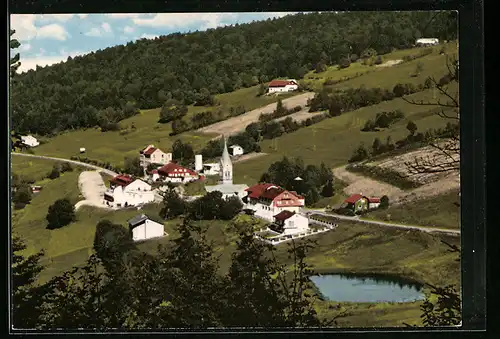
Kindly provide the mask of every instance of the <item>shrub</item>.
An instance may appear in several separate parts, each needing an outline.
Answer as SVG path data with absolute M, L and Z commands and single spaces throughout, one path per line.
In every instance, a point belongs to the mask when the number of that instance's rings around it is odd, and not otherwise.
M 375 57 L 374 63 L 375 65 L 379 65 L 382 64 L 383 60 L 382 56 L 379 55 Z
M 49 179 L 53 179 L 52 180 L 60 177 L 60 172 L 59 168 L 56 167 L 55 166 L 47 176 Z
M 349 67 L 351 62 L 350 61 L 348 58 L 344 58 L 340 60 L 339 64 L 339 68 L 344 69 L 342 68 L 347 68 Z
M 449 84 L 451 81 L 452 80 L 450 75 L 446 75 L 441 78 L 440 77 L 439 83 L 438 81 L 439 86 L 443 86 Z
M 380 202 L 379 208 L 382 209 L 387 209 L 389 206 L 389 199 L 387 195 L 385 195 L 381 197 Z
M 46 219 L 48 222 L 47 229 L 55 229 L 60 228 L 67 225 L 75 220 L 75 211 L 74 207 L 68 199 L 58 199 L 49 207 Z
M 65 162 L 61 164 L 60 170 L 63 174 L 65 172 L 69 172 L 73 171 L 73 168 L 70 163 Z
M 19 206 L 23 206 L 19 208 L 23 208 L 26 204 L 29 204 L 32 198 L 32 194 L 31 187 L 27 184 L 23 183 L 18 187 L 17 188 L 12 197 L 12 201 Z
M 359 59 L 358 55 L 354 54 L 351 54 L 350 56 L 350 60 L 351 62 L 355 62 Z

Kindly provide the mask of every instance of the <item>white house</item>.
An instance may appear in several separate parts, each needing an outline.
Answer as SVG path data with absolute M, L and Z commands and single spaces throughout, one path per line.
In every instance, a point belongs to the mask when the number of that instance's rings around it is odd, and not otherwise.
M 208 176 L 215 175 L 219 175 L 220 171 L 220 164 L 218 163 L 206 163 L 204 164 L 203 165 L 203 174 Z
M 433 45 L 437 45 L 439 44 L 439 40 L 436 38 L 420 38 L 422 39 L 417 39 L 415 45 L 428 46 Z
M 148 145 L 147 147 L 140 151 L 140 160 L 141 166 L 146 167 L 151 164 L 157 164 L 164 165 L 170 163 L 172 160 L 172 153 L 165 153 L 158 148 L 154 147 L 154 145 Z
M 157 170 L 159 175 L 162 180 L 166 182 L 179 183 L 185 183 L 195 181 L 199 179 L 199 176 L 197 172 L 179 165 L 175 163 L 168 163 Z
M 246 190 L 248 186 L 244 184 L 233 184 L 233 169 L 231 160 L 229 154 L 225 137 L 224 140 L 224 147 L 221 159 L 220 160 L 220 182 L 216 185 L 209 185 L 205 186 L 205 190 L 208 192 L 218 191 L 222 193 L 224 199 L 233 196 L 243 199 L 246 195 Z
M 292 212 L 285 210 L 274 216 L 274 222 L 269 228 L 272 230 L 285 235 L 293 234 L 303 232 L 309 230 L 309 222 L 308 218 L 296 212 Z
M 159 174 L 157 169 L 155 170 L 153 170 L 149 172 L 149 178 L 152 182 L 156 182 L 157 181 L 161 178 Z
M 142 214 L 137 216 L 133 218 L 128 221 L 129 227 L 133 241 L 139 241 L 144 240 L 161 237 L 168 234 L 164 231 L 164 225 L 149 219 L 146 215 Z
M 136 206 L 155 201 L 154 200 L 154 192 L 149 184 L 139 179 L 134 180 L 130 177 L 125 175 L 118 175 L 110 180 L 110 188 L 104 192 L 104 204 L 114 208 L 118 208 L 132 206 Z
M 30 135 L 26 136 L 21 136 L 21 142 L 25 145 L 31 147 L 35 147 L 39 145 L 40 144 L 38 140 L 34 137 Z
M 233 145 L 228 148 L 231 149 L 231 154 L 232 156 L 236 156 L 243 155 L 244 153 L 244 151 L 242 147 L 238 145 Z
M 268 85 L 268 92 L 270 93 L 285 92 L 290 92 L 298 89 L 298 83 L 294 79 L 290 79 L 288 80 L 275 80 L 271 81 Z
M 270 221 L 274 221 L 274 216 L 283 211 L 287 211 L 295 213 L 299 213 L 306 203 L 304 197 L 294 192 L 288 191 L 276 185 L 267 183 L 262 183 L 250 187 L 246 189 L 247 193 L 245 200 L 245 208 L 254 211 L 254 215 L 260 218 Z

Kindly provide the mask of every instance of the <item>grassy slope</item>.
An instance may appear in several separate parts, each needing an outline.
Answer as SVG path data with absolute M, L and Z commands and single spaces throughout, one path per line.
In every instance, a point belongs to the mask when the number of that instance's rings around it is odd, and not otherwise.
M 403 205 L 389 207 L 387 210 L 379 210 L 371 212 L 365 216 L 366 218 L 385 221 L 391 221 L 406 224 L 431 226 L 455 229 L 459 228 L 460 224 L 460 208 L 454 204 L 459 202 L 458 195 L 458 190 L 453 190 L 448 193 L 443 194 L 430 198 L 422 199 Z
M 65 132 L 53 138 L 47 140 L 47 142 L 34 149 L 34 154 L 66 158 L 73 156 L 78 156 L 80 147 L 86 147 L 86 157 L 102 161 L 106 160 L 116 165 L 123 165 L 124 156 L 138 156 L 139 150 L 150 144 L 160 147 L 163 151 L 168 152 L 175 140 L 180 139 L 184 142 L 190 142 L 196 150 L 200 150 L 213 136 L 191 132 L 187 132 L 177 136 L 168 136 L 171 131 L 171 124 L 162 124 L 158 123 L 160 108 L 156 109 L 144 110 L 138 115 L 121 121 L 120 126 L 125 129 L 135 125 L 135 130 L 128 129 L 128 134 L 122 134 L 118 131 L 100 132 L 98 128 Z M 248 110 L 254 109 L 276 101 L 278 97 L 272 96 L 255 97 L 259 86 L 242 89 L 233 92 L 215 96 L 221 105 L 213 107 L 201 107 L 189 106 L 188 118 L 196 113 L 203 111 L 220 109 L 228 114 L 230 107 L 242 105 Z
M 53 167 L 57 162 L 50 160 L 33 158 L 29 157 L 25 157 L 12 155 L 11 158 L 11 171 L 27 179 L 31 179 L 37 181 L 41 180 L 51 171 Z
M 424 57 L 387 68 L 363 65 L 361 62 L 354 62 L 348 68 L 340 69 L 336 66 L 330 66 L 325 72 L 317 73 L 311 71 L 304 76 L 305 81 L 315 89 L 321 89 L 324 81 L 328 79 L 337 80 L 347 77 L 352 77 L 362 73 L 364 75 L 332 86 L 338 88 L 356 88 L 364 85 L 367 87 L 379 87 L 392 89 L 397 82 L 418 84 L 423 82 L 429 76 L 433 76 L 437 74 L 441 76 L 445 74 L 446 70 L 445 56 L 439 55 L 440 50 L 444 45 L 446 53 L 451 55 L 458 52 L 456 42 L 433 47 L 433 53 Z M 396 51 L 382 56 L 384 61 L 401 59 L 407 55 L 416 55 L 429 47 L 423 47 Z M 423 64 L 423 71 L 416 77 L 410 77 L 419 62 Z M 390 75 L 386 76 L 388 69 L 390 69 Z M 385 75 L 381 76 L 381 72 Z
M 302 157 L 305 163 L 319 164 L 322 160 L 328 165 L 332 167 L 346 164 L 353 152 L 362 141 L 370 148 L 375 136 L 384 141 L 390 135 L 394 143 L 408 134 L 406 127 L 408 120 L 413 120 L 417 125 L 420 131 L 445 126 L 447 121 L 430 112 L 435 106 L 419 106 L 408 103 L 400 98 L 348 112 L 340 116 L 331 118 L 309 127 L 300 129 L 293 133 L 286 134 L 274 140 L 266 140 L 261 143 L 262 151 L 269 155 L 248 160 L 243 163 L 234 163 L 234 171 L 235 181 L 250 184 L 257 182 L 261 175 L 269 166 L 273 162 L 279 160 L 284 156 L 293 157 Z M 405 114 L 405 118 L 393 125 L 388 129 L 375 132 L 361 132 L 360 130 L 367 120 L 375 117 L 376 113 L 394 110 L 399 109 Z M 410 100 L 432 100 L 434 93 L 432 89 L 406 96 Z

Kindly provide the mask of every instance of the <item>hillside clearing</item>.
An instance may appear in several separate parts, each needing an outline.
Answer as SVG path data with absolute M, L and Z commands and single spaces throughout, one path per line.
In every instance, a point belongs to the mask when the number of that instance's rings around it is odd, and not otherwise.
M 234 171 L 235 180 L 242 183 L 252 184 L 257 182 L 263 172 L 267 170 L 270 164 L 280 159 L 284 156 L 291 158 L 301 157 L 306 164 L 317 164 L 323 162 L 332 168 L 345 165 L 357 147 L 362 143 L 369 149 L 375 138 L 379 138 L 383 143 L 389 135 L 394 142 L 406 137 L 408 133 L 406 125 L 410 119 L 418 125 L 418 131 L 424 132 L 430 128 L 444 127 L 448 121 L 436 115 L 434 111 L 437 106 L 420 106 L 409 103 L 404 99 L 418 101 L 422 100 L 427 101 L 440 97 L 431 89 L 425 91 L 388 101 L 378 104 L 343 113 L 342 115 L 324 120 L 318 123 L 281 136 L 272 140 L 265 140 L 260 143 L 262 152 L 268 153 L 268 156 L 253 159 L 241 164 L 235 164 Z M 377 113 L 391 111 L 400 110 L 405 114 L 405 118 L 388 128 L 375 132 L 362 132 L 361 129 L 368 120 L 374 118 Z M 391 72 L 392 68 L 387 68 L 385 72 Z
M 276 108 L 276 104 L 273 103 L 253 110 L 236 117 L 231 118 L 199 129 L 196 131 L 205 134 L 213 134 L 229 136 L 229 135 L 233 135 L 245 129 L 250 123 L 258 121 L 260 115 L 270 113 Z M 315 96 L 313 92 L 308 92 L 306 93 L 302 93 L 282 101 L 284 106 L 288 108 L 292 108 L 299 105 L 303 107 L 307 104 L 307 100 Z

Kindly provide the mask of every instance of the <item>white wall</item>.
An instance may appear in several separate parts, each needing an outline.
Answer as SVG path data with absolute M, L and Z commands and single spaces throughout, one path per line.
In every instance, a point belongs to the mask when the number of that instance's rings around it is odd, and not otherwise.
M 154 238 L 160 237 L 164 235 L 164 225 L 158 223 L 151 220 L 146 220 L 144 223 L 132 229 L 132 237 L 134 241 L 144 240 Z
M 149 203 L 154 201 L 154 191 L 152 191 L 150 185 L 140 180 L 137 180 L 125 187 L 124 190 L 122 186 L 118 186 L 113 189 L 109 190 L 115 201 L 111 202 L 105 201 L 105 204 L 112 207 L 125 207 L 125 205 L 130 206 L 136 206 L 142 204 Z M 135 184 L 135 190 L 134 187 L 129 187 Z M 140 188 L 141 190 L 137 189 Z
M 242 155 L 244 152 L 243 148 L 239 146 L 237 147 L 233 147 L 231 152 L 233 156 Z
M 299 214 L 296 214 L 286 220 L 285 221 L 284 234 L 290 234 L 298 232 L 301 232 L 306 230 L 309 229 L 309 222 L 307 218 Z

